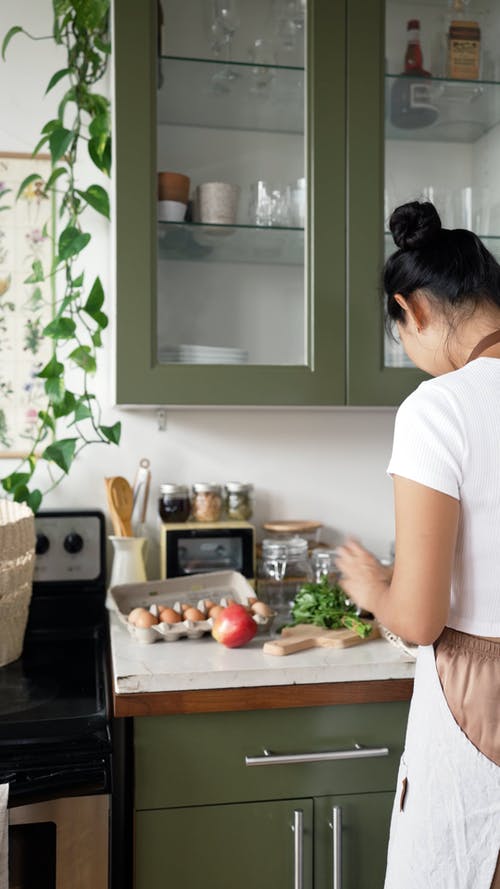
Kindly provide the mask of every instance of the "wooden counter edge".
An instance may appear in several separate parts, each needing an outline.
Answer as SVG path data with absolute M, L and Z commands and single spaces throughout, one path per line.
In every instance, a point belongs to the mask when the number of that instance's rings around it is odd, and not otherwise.
M 246 687 L 219 689 L 154 692 L 114 693 L 114 717 L 128 717 L 273 709 L 351 704 L 395 702 L 410 700 L 413 688 L 413 679 L 409 678 L 297 685 Z

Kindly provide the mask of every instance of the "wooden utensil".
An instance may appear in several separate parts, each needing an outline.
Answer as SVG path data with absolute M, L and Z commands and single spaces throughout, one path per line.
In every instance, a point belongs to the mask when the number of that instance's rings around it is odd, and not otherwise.
M 133 537 L 131 522 L 131 518 L 133 507 L 133 494 L 131 486 L 125 478 L 118 476 L 106 479 L 106 487 L 112 520 L 114 529 L 117 529 L 117 536 Z
M 313 625 L 299 624 L 293 627 L 285 627 L 282 631 L 280 639 L 266 641 L 263 647 L 263 653 L 268 654 L 282 656 L 316 647 L 327 648 L 344 648 L 370 641 L 380 636 L 378 625 L 373 621 L 365 621 L 373 627 L 371 633 L 365 638 L 360 637 L 355 631 L 347 628 L 330 630 Z

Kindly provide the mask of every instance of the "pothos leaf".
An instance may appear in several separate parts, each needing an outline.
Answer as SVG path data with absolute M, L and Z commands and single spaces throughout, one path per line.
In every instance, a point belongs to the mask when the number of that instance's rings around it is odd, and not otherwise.
M 23 32 L 23 28 L 20 26 L 12 26 L 9 30 L 5 36 L 3 41 L 1 50 L 2 58 L 5 62 L 5 53 L 9 43 L 14 36 L 18 33 Z
M 69 226 L 60 234 L 58 245 L 58 259 L 63 261 L 81 252 L 91 239 L 90 233 L 84 233 L 74 226 Z
M 19 486 L 27 484 L 31 478 L 32 472 L 14 472 L 2 479 L 2 484 L 4 489 L 7 493 L 11 493 Z
M 50 462 L 53 462 L 67 474 L 73 461 L 78 438 L 67 438 L 52 443 L 42 452 L 42 458 Z
M 74 409 L 76 403 L 76 399 L 73 393 L 68 390 L 65 390 L 62 398 L 58 403 L 54 403 L 52 408 L 55 419 L 71 414 Z
M 105 189 L 98 185 L 94 184 L 89 187 L 86 191 L 81 191 L 76 189 L 77 193 L 91 206 L 98 212 L 105 216 L 108 220 L 110 217 L 110 210 L 109 197 Z
M 68 339 L 72 337 L 76 329 L 76 325 L 74 319 L 63 316 L 61 317 L 57 317 L 44 328 L 43 335 L 56 339 Z
M 99 429 L 106 438 L 110 442 L 114 444 L 119 444 L 120 439 L 121 435 L 121 422 L 119 421 L 112 426 L 108 426 L 100 425 Z
M 69 358 L 87 373 L 94 373 L 96 370 L 96 361 L 89 346 L 79 346 L 69 354 Z
M 61 376 L 64 370 L 64 366 L 62 363 L 58 362 L 55 356 L 52 356 L 49 361 L 42 370 L 38 372 L 37 376 L 43 379 L 57 378 Z
M 61 69 L 56 72 L 52 76 L 46 89 L 45 94 L 47 94 L 62 78 L 66 76 L 70 73 L 70 69 L 66 68 L 65 69 Z

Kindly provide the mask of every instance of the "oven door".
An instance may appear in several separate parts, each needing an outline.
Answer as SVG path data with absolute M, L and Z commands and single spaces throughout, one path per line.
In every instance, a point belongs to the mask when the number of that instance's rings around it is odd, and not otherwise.
M 9 820 L 9 889 L 104 889 L 109 888 L 109 796 L 102 794 L 54 799 L 29 805 L 16 806 L 8 810 Z

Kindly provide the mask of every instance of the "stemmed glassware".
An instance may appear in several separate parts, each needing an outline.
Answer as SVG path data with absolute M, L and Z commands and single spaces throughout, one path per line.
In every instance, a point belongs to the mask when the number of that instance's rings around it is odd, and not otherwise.
M 232 43 L 240 22 L 238 0 L 210 0 L 211 6 L 210 33 L 211 49 L 216 56 L 220 57 L 225 53 L 226 63 L 213 77 L 212 81 L 215 91 L 228 92 L 232 83 L 238 76 L 237 72 L 231 66 Z

